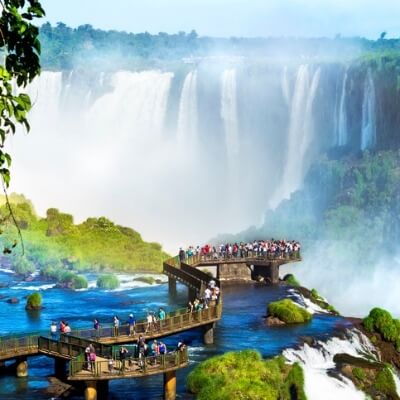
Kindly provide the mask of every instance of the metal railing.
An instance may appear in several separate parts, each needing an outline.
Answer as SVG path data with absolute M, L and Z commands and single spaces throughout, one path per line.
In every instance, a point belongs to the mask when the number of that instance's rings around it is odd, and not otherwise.
M 40 336 L 34 335 L 28 336 L 20 336 L 12 338 L 7 337 L 6 339 L 0 337 L 0 359 L 4 354 L 4 356 L 12 354 L 19 355 L 24 352 L 29 353 L 33 352 L 38 350 L 38 337 Z
M 84 351 L 85 347 L 78 345 L 61 341 L 61 340 L 52 339 L 42 336 L 38 338 L 38 348 L 40 352 L 49 353 L 62 357 L 67 358 L 71 358 L 76 357 Z
M 206 309 L 190 312 L 186 308 L 177 310 L 168 314 L 164 320 L 158 320 L 152 324 L 145 321 L 139 322 L 135 324 L 134 335 L 137 336 L 141 334 L 149 336 L 159 336 L 164 333 L 168 334 L 172 331 L 209 321 L 219 319 L 222 311 L 222 301 L 217 304 L 212 304 Z M 97 330 L 93 328 L 73 330 L 70 335 L 63 335 L 65 341 L 75 344 L 76 337 L 82 340 L 89 339 L 93 341 L 104 338 L 108 339 L 121 336 L 130 336 L 129 324 L 123 324 L 116 330 L 113 326 L 101 327 Z
M 173 277 L 181 281 L 185 284 L 198 290 L 201 291 L 203 287 L 205 282 L 180 268 L 180 267 L 170 265 L 169 260 L 164 263 L 163 268 L 163 272 L 168 275 Z M 192 266 L 191 268 L 195 269 Z
M 131 376 L 157 373 L 165 370 L 177 368 L 184 366 L 188 363 L 188 352 L 186 347 L 181 350 L 176 351 L 162 355 L 144 357 L 128 357 L 122 360 L 118 359 L 114 359 L 90 361 L 86 360 L 83 354 L 71 360 L 69 370 L 70 378 L 79 378 L 79 375 L 86 379 L 91 375 L 98 378 L 102 377 L 123 376 Z
M 184 262 L 189 265 L 193 265 L 198 264 L 202 262 L 209 262 L 213 261 L 218 262 L 224 261 L 241 260 L 245 261 L 246 259 L 253 260 L 253 259 L 260 260 L 265 260 L 269 261 L 278 260 L 301 260 L 300 251 L 284 252 L 275 253 L 269 252 L 243 251 L 245 252 L 234 254 L 215 252 L 211 252 L 207 254 L 202 254 L 200 253 L 189 257 L 185 257 Z M 175 257 L 167 261 L 169 263 L 177 258 Z

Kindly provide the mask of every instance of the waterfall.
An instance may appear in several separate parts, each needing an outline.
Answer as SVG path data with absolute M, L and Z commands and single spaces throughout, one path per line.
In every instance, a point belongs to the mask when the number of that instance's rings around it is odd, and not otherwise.
M 225 70 L 222 75 L 222 83 L 221 106 L 220 114 L 224 124 L 226 149 L 229 162 L 234 162 L 234 158 L 239 151 L 239 133 L 237 113 L 237 109 L 236 74 L 235 70 Z
M 290 89 L 288 75 L 288 69 L 286 65 L 283 69 L 282 76 L 281 84 L 282 92 L 284 99 L 287 105 L 290 106 Z
M 30 95 L 32 103 L 31 124 L 41 124 L 46 122 L 48 123 L 52 121 L 57 120 L 60 106 L 60 96 L 62 89 L 62 72 L 43 72 L 40 78 L 36 78 L 28 87 L 28 94 Z
M 173 74 L 156 71 L 130 72 L 122 71 L 114 74 L 111 79 L 111 91 L 98 98 L 90 107 L 85 117 L 87 129 L 96 132 L 96 135 L 111 127 L 117 128 L 116 136 L 129 140 L 134 140 L 138 143 L 147 143 L 161 138 L 166 113 L 168 96 Z M 89 103 L 91 90 L 87 91 L 85 102 Z M 109 138 L 115 141 L 115 136 Z
M 346 104 L 347 106 L 346 99 L 346 91 L 348 76 L 348 72 L 346 68 L 343 80 L 340 100 L 338 117 L 337 130 L 337 142 L 338 146 L 346 146 L 348 138 L 347 137 L 347 119 Z
M 362 107 L 362 115 L 361 138 L 361 150 L 365 150 L 374 146 L 376 142 L 376 114 L 375 105 L 376 101 L 375 96 L 375 88 L 372 76 L 371 70 L 369 69 L 366 76 L 364 84 L 364 91 Z
M 186 75 L 183 85 L 181 93 L 179 105 L 178 122 L 177 134 L 178 140 L 178 144 L 194 144 L 197 137 L 198 108 L 197 105 L 197 71 L 191 71 Z
M 358 357 L 362 357 L 366 355 L 371 358 L 376 360 L 375 349 L 366 337 L 358 331 L 354 329 L 347 332 L 347 338 L 341 339 L 334 337 L 325 342 L 321 341 L 312 346 L 305 344 L 300 349 L 288 349 L 283 352 L 283 355 L 290 363 L 299 362 L 304 371 L 305 389 L 308 400 L 321 400 L 321 389 L 324 393 L 323 400 L 365 400 L 365 394 L 356 388 L 351 380 L 343 376 L 339 379 L 329 375 L 329 370 L 335 367 L 333 359 L 336 354 L 343 353 Z
M 301 65 L 298 70 L 291 106 L 286 159 L 280 186 L 270 201 L 270 205 L 274 207 L 283 199 L 289 198 L 290 194 L 300 187 L 308 163 L 305 159 L 313 137 L 313 113 L 312 113 L 314 98 L 319 85 L 320 75 L 320 68 L 318 68 L 310 78 L 310 69 L 308 65 Z

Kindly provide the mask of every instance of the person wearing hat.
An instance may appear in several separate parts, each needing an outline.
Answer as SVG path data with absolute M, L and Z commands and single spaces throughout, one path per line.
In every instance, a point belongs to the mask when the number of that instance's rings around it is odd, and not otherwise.
M 129 326 L 129 336 L 134 336 L 135 334 L 135 329 L 136 321 L 134 315 L 131 313 L 129 316 L 128 322 Z

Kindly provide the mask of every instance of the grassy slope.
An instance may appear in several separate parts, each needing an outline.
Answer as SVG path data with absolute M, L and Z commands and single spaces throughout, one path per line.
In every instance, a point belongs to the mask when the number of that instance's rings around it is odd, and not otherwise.
M 41 218 L 36 215 L 33 209 L 32 204 L 21 196 L 13 195 L 10 197 L 15 216 L 22 232 L 28 261 L 40 266 L 52 265 L 57 266 L 62 264 L 79 271 L 88 270 L 145 271 L 157 272 L 161 271 L 163 260 L 168 256 L 158 243 L 150 243 L 143 241 L 139 233 L 130 228 L 119 226 L 104 218 L 90 218 L 80 224 L 74 224 L 72 216 L 62 213 L 55 209 L 48 209 L 46 218 Z M 4 245 L 8 245 L 18 237 L 15 228 L 9 218 L 5 225 L 4 233 L 0 237 Z M 9 215 L 1 197 L 0 202 L 0 214 L 4 216 Z M 13 253 L 8 259 L 11 263 L 15 263 L 17 258 Z

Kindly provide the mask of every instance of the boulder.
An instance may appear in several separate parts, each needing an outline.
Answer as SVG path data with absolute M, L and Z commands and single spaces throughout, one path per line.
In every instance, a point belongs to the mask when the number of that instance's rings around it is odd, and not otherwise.
M 269 326 L 279 326 L 286 325 L 286 323 L 278 318 L 276 317 L 268 316 L 266 319 L 266 324 Z

